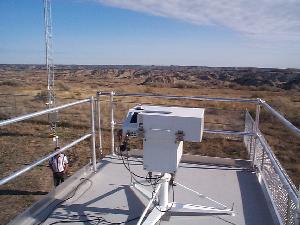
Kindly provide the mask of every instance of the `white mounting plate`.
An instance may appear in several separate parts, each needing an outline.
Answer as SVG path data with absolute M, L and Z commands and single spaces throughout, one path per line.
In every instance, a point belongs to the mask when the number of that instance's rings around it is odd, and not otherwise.
M 156 129 L 171 130 L 175 132 L 179 130 L 184 131 L 184 140 L 187 141 L 197 142 L 201 142 L 204 126 L 204 108 L 194 108 L 176 107 L 156 106 L 140 105 L 130 109 L 125 120 L 123 124 L 123 133 L 124 135 L 128 132 L 135 134 L 139 128 L 139 124 L 143 124 L 143 118 L 147 118 L 149 122 L 149 127 L 146 128 Z M 144 125 L 143 125 L 145 130 L 145 124 Z
M 184 131 L 184 141 L 201 142 L 204 126 L 204 108 L 194 108 L 176 107 L 154 106 L 141 106 L 145 109 L 138 114 L 138 121 L 142 122 L 145 133 L 147 136 L 147 131 L 156 130 L 169 130 L 173 135 L 178 131 Z

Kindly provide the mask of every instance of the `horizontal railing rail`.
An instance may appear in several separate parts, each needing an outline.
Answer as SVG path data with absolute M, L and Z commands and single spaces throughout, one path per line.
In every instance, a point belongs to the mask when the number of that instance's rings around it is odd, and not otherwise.
M 203 132 L 209 134 L 218 134 L 238 136 L 254 136 L 257 135 L 253 132 L 249 132 L 234 130 L 216 130 L 208 129 L 204 129 Z M 123 122 L 117 121 L 115 121 L 115 125 L 120 126 L 124 125 L 123 124 Z
M 55 156 L 55 155 L 63 152 L 77 144 L 83 141 L 92 136 L 92 134 L 86 134 L 80 138 L 70 143 L 56 151 L 53 152 L 45 156 L 41 159 L 38 160 L 27 166 L 26 166 L 19 170 L 4 178 L 0 180 L 0 186 L 16 178 L 26 172 L 32 169 L 41 164 L 47 160 Z
M 261 105 L 268 111 L 273 115 L 289 129 L 298 136 L 300 137 L 300 129 L 295 126 L 290 122 L 287 119 L 274 109 L 265 101 L 261 99 L 253 99 L 231 98 L 215 98 L 203 96 L 187 96 L 167 95 L 163 95 L 148 93 L 113 93 L 113 96 L 128 97 L 152 97 L 156 98 L 175 99 L 197 100 L 206 101 L 210 101 L 231 102 L 252 103 L 260 104 Z M 112 95 L 112 92 L 97 92 L 97 95 L 103 95 L 108 96 Z
M 0 96 L 6 96 L 11 97 L 9 96 L 16 97 L 21 97 L 30 96 L 32 95 L 20 94 L 12 94 L 4 93 L 0 93 Z
M 232 98 L 214 98 L 203 96 L 187 96 L 167 95 L 163 95 L 147 93 L 114 93 L 113 95 L 117 97 L 152 97 L 156 98 L 173 99 L 179 99 L 192 100 L 211 101 L 228 102 L 232 102 L 251 103 L 256 103 L 259 101 L 256 99 L 252 99 Z M 97 92 L 97 95 L 105 95 L 107 96 L 111 95 L 111 92 Z
M 67 104 L 49 109 L 32 113 L 20 116 L 2 121 L 0 121 L 0 127 L 3 126 L 5 126 L 14 123 L 22 121 L 39 116 L 51 113 L 52 112 L 56 112 L 56 111 L 71 107 L 72 106 L 73 106 L 87 102 L 88 102 L 92 101 L 89 99 L 85 99 L 83 100 L 82 100 Z
M 283 124 L 291 131 L 299 137 L 300 137 L 300 129 L 295 126 L 290 122 L 282 115 L 274 109 L 268 104 L 263 100 L 261 98 L 259 101 L 262 106 L 269 112 L 274 116 Z
M 81 142 L 91 137 L 91 147 L 92 163 L 94 171 L 96 171 L 96 163 L 95 140 L 95 129 L 94 124 L 95 120 L 94 111 L 94 97 L 89 98 L 81 100 L 63 105 L 52 108 L 20 116 L 2 121 L 0 121 L 0 127 L 8 125 L 40 116 L 44 115 L 71 107 L 77 105 L 89 102 L 90 103 L 91 129 L 91 133 L 86 134 L 70 143 L 66 145 L 58 150 L 51 153 L 43 157 L 15 172 L 4 178 L 0 179 L 0 186 L 18 177 L 28 171 L 34 168 L 59 153 L 63 152 Z
M 204 129 L 203 133 L 214 134 L 219 134 L 230 135 L 245 136 L 253 136 L 256 134 L 252 132 L 233 131 L 231 130 L 212 130 Z

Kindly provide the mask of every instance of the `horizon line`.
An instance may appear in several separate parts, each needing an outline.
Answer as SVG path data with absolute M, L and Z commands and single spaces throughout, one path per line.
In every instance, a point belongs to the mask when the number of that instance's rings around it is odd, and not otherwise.
M 216 66 L 196 65 L 177 65 L 173 64 L 169 65 L 164 64 L 158 65 L 160 64 L 54 64 L 54 68 L 56 66 L 133 66 L 152 67 L 195 67 L 214 68 L 244 68 L 263 69 L 272 69 L 287 70 L 291 69 L 300 70 L 300 66 L 299 68 L 293 67 L 287 67 L 283 68 L 275 67 L 266 67 L 246 66 Z M 46 66 L 46 64 L 38 63 L 0 63 L 0 65 L 33 65 Z

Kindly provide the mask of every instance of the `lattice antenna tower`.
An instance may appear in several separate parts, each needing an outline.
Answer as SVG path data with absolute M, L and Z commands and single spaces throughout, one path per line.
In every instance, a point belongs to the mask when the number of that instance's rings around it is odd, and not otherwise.
M 44 16 L 45 36 L 45 40 L 46 58 L 47 80 L 47 102 L 46 104 L 49 109 L 55 107 L 55 103 L 54 82 L 55 78 L 54 73 L 53 50 L 52 27 L 52 19 L 51 0 L 44 0 Z M 50 126 L 51 134 L 52 136 L 56 136 L 55 130 L 56 128 L 57 117 L 56 113 L 51 113 L 53 114 L 49 114 L 48 118 Z

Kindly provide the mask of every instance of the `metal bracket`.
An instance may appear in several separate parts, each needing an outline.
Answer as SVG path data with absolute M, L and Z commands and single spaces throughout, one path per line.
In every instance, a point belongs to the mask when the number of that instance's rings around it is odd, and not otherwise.
M 184 140 L 185 133 L 181 130 L 178 130 L 175 134 L 176 138 L 175 139 L 176 144 L 177 143 L 181 141 L 185 141 Z
M 144 127 L 140 127 L 137 132 L 137 137 L 142 138 L 144 138 L 145 134 L 145 132 L 143 128 Z

